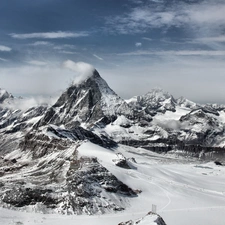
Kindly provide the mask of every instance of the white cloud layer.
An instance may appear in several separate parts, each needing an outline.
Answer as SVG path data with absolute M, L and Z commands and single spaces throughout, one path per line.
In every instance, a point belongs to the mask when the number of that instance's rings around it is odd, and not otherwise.
M 29 45 L 38 46 L 47 46 L 54 45 L 50 42 L 44 41 L 37 41 Z
M 51 62 L 51 64 L 44 66 L 38 66 L 30 64 L 24 65 L 26 66 L 3 67 L 0 68 L 0 88 L 2 88 L 13 94 L 15 96 L 48 96 L 58 95 L 67 88 L 72 81 L 75 76 L 73 72 L 67 69 L 63 68 L 61 64 Z
M 102 61 L 105 60 L 99 56 L 95 54 L 93 54 L 94 57 Z
M 6 102 L 4 102 L 2 106 L 5 107 L 13 109 L 21 109 L 19 110 L 25 111 L 31 108 L 32 107 L 37 107 L 43 105 L 45 105 L 50 106 L 54 104 L 58 98 L 58 96 L 51 97 L 47 96 L 29 96 L 31 97 L 20 98 L 16 98 L 10 101 Z
M 136 47 L 141 47 L 142 45 L 142 43 L 140 42 L 138 42 L 136 43 L 135 44 Z
M 202 42 L 225 42 L 225 35 L 219 35 L 221 36 L 213 37 L 205 37 L 196 39 L 197 41 Z
M 74 62 L 70 60 L 68 60 L 63 63 L 63 65 L 64 67 L 69 69 L 77 73 L 78 77 L 75 78 L 74 83 L 75 84 L 79 83 L 93 75 L 93 73 L 95 69 L 93 66 L 87 63 L 83 62 Z
M 8 52 L 12 50 L 11 48 L 3 45 L 0 45 L 0 51 L 3 51 Z
M 0 59 L 1 61 L 5 62 L 9 61 L 7 59 L 1 58 Z
M 90 35 L 86 32 L 65 32 L 60 31 L 56 32 L 52 32 L 38 33 L 34 33 L 18 34 L 14 33 L 10 34 L 11 37 L 19 39 L 28 39 L 35 38 L 50 39 L 67 38 L 73 38 L 84 37 Z
M 42 61 L 34 60 L 29 60 L 31 61 L 27 61 L 27 63 L 32 65 L 39 66 L 43 66 L 47 65 L 47 63 Z
M 164 7 L 153 7 L 147 4 L 142 4 L 133 8 L 128 12 L 124 14 L 108 18 L 107 22 L 107 26 L 109 27 L 108 31 L 116 32 L 123 34 L 142 33 L 153 28 L 159 28 L 178 27 L 185 26 L 194 29 L 199 32 L 212 33 L 212 35 L 215 31 L 219 33 L 223 30 L 221 27 L 224 27 L 224 18 L 225 6 L 224 1 L 216 1 L 206 0 L 199 3 L 188 4 L 181 1 L 175 3 L 171 2 L 170 6 Z
M 135 57 L 131 56 L 131 57 L 118 56 L 121 62 L 119 67 L 116 67 L 108 69 L 99 69 L 99 71 L 106 79 L 111 88 L 122 97 L 128 99 L 132 97 L 132 96 L 145 94 L 155 87 L 159 87 L 169 92 L 177 98 L 183 96 L 195 102 L 200 103 L 212 102 L 215 103 L 225 103 L 225 91 L 224 87 L 225 79 L 224 72 L 225 70 L 224 57 L 218 56 L 210 56 L 202 57 L 198 55 L 185 56 L 176 54 L 170 55 L 166 53 L 168 55 L 154 55 Z
M 176 50 L 178 51 L 175 50 L 171 51 L 136 51 L 132 52 L 120 53 L 117 55 L 132 56 L 138 56 L 151 55 L 168 56 L 172 55 L 181 56 L 225 56 L 225 51 L 221 51 L 211 50 L 210 51 L 206 50 Z

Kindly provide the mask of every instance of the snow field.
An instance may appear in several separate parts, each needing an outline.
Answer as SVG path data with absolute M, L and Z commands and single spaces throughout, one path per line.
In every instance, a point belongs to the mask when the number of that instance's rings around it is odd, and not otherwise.
M 110 214 L 89 216 L 76 216 L 74 215 L 70 216 L 55 214 L 28 213 L 0 208 L 0 225 L 35 225 L 39 224 L 50 225 L 60 225 L 64 223 L 68 225 L 77 224 L 90 225 L 116 225 L 121 222 L 139 218 L 145 216 L 152 208 L 152 204 L 157 205 L 157 213 L 163 217 L 167 225 L 188 225 L 192 224 L 199 225 L 224 225 L 225 205 L 225 191 L 224 187 L 225 181 L 225 167 L 217 166 L 213 163 L 207 163 L 203 164 L 197 161 L 191 161 L 181 158 L 169 157 L 165 155 L 161 155 L 139 148 L 134 148 L 121 145 L 117 148 L 113 150 L 106 149 L 93 144 L 89 142 L 86 142 L 78 148 L 79 156 L 97 157 L 100 163 L 116 176 L 116 177 L 136 191 L 138 189 L 142 191 L 137 197 L 130 198 L 124 211 Z M 134 157 L 137 163 L 129 161 L 136 169 L 125 169 L 115 166 L 112 160 L 118 158 L 116 153 L 121 153 L 127 158 Z M 152 224 L 147 220 L 145 224 Z

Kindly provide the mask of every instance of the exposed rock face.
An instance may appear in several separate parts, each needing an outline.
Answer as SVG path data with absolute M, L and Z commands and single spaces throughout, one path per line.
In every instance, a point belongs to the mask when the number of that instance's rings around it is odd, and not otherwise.
M 64 129 L 54 125 L 48 125 L 39 127 L 30 131 L 21 138 L 16 148 L 7 154 L 3 154 L 0 160 L 1 169 L 0 170 L 1 181 L 0 196 L 0 204 L 7 206 L 18 207 L 25 209 L 28 207 L 34 207 L 36 211 L 45 212 L 57 212 L 69 214 L 89 214 L 102 213 L 122 210 L 126 207 L 128 199 L 126 198 L 137 196 L 133 190 L 119 180 L 98 162 L 97 158 L 80 158 L 77 154 L 77 149 L 83 141 L 90 141 L 103 147 L 108 148 L 116 147 L 116 143 L 105 137 L 100 137 L 93 133 L 81 127 L 76 127 L 69 129 Z
M 70 195 L 69 200 L 73 211 L 79 214 L 85 213 L 89 214 L 93 214 L 97 212 L 114 211 L 119 211 L 123 210 L 125 206 L 122 201 L 123 197 L 121 197 L 121 202 L 119 199 L 113 202 L 110 200 L 110 196 L 119 194 L 121 196 L 137 196 L 135 192 L 130 188 L 124 184 L 120 181 L 97 162 L 97 159 L 81 158 L 78 163 L 79 163 L 79 170 L 74 170 L 74 165 L 69 169 L 67 183 L 68 181 L 68 191 Z M 75 197 L 71 198 L 74 194 L 75 192 Z
M 186 135 L 180 137 L 180 140 L 185 141 L 185 143 L 190 144 L 196 144 L 206 146 L 212 146 L 217 143 L 217 138 L 215 137 L 223 136 L 224 132 L 224 125 L 215 117 L 220 115 L 219 114 L 218 112 L 210 111 L 209 110 L 204 108 L 199 108 L 201 109 L 194 110 L 189 113 L 186 115 L 181 117 L 180 120 L 181 124 L 185 124 L 183 126 L 182 131 L 186 133 Z
M 64 124 L 68 128 L 77 126 L 81 123 L 85 123 L 90 125 L 98 121 L 102 121 L 104 123 L 108 123 L 114 121 L 118 115 L 123 114 L 128 116 L 132 116 L 132 112 L 125 101 L 120 98 L 112 89 L 110 89 L 106 82 L 100 77 L 99 73 L 95 70 L 92 76 L 85 80 L 84 82 L 70 86 L 61 96 L 58 100 L 46 113 L 39 125 L 43 125 L 51 123 L 57 125 Z
M 173 112 L 177 110 L 175 109 L 176 101 L 173 97 L 173 96 L 166 92 L 165 92 L 161 89 L 153 89 L 152 91 L 142 96 L 138 96 L 136 99 L 136 101 L 131 101 L 130 104 L 134 109 L 138 111 L 142 111 L 144 110 L 146 114 L 153 116 L 158 112 L 160 112 L 164 113 L 168 110 Z
M 5 90 L 0 88 L 0 105 L 2 103 L 7 99 L 11 99 L 14 97 Z
M 29 165 L 26 165 L 26 169 L 23 169 L 24 176 L 19 179 L 13 178 L 1 187 L 0 198 L 3 204 L 9 204 L 15 207 L 21 207 L 36 206 L 36 211 L 53 212 L 58 212 L 68 214 L 88 214 L 103 213 L 113 211 L 119 211 L 124 209 L 127 196 L 133 197 L 137 196 L 133 190 L 121 182 L 106 169 L 98 163 L 97 159 L 93 158 L 76 158 L 76 154 L 73 153 L 70 157 L 74 157 L 70 162 L 61 156 L 61 160 L 53 159 L 47 159 L 45 154 L 45 160 L 38 160 L 37 169 L 29 172 Z M 30 187 L 25 187 L 28 182 Z M 41 181 L 45 178 L 45 182 Z M 18 172 L 21 169 L 17 169 Z
M 142 224 L 144 225 L 148 224 L 149 225 L 166 225 L 166 224 L 162 218 L 158 215 L 154 213 L 150 212 L 146 215 L 146 216 L 142 218 L 135 221 L 130 220 L 130 221 L 120 223 L 117 225 L 133 225 L 137 224 L 142 225 Z

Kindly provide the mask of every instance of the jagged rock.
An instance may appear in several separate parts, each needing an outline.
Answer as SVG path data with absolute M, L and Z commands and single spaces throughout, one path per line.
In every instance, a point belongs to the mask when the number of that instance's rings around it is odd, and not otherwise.
M 214 116 L 215 115 L 216 116 L 217 114 L 208 110 L 201 108 L 200 109 L 194 110 L 189 113 L 186 115 L 181 117 L 180 120 L 182 126 L 183 126 L 182 130 L 187 134 L 185 135 L 181 135 L 183 136 L 178 139 L 185 141 L 185 143 L 192 144 L 196 144 L 206 146 L 211 146 L 216 143 L 215 138 L 217 136 L 223 135 L 224 131 L 224 127 Z M 213 116 L 211 116 L 212 113 Z
M 92 214 L 124 210 L 127 197 L 128 198 L 137 196 L 137 191 L 133 190 L 119 180 L 98 162 L 96 158 L 91 158 L 85 157 L 77 158 L 76 151 L 71 153 L 70 157 L 66 156 L 68 152 L 63 159 L 62 149 L 58 155 L 62 158 L 56 157 L 52 158 L 45 155 L 38 159 L 37 168 L 28 166 L 23 172 L 24 176 L 22 176 L 19 182 L 16 177 L 3 185 L 0 186 L 2 189 L 0 192 L 0 202 L 16 207 L 22 208 L 39 204 L 37 210 L 45 212 L 57 212 L 69 214 Z M 27 188 L 25 184 L 29 181 L 31 188 Z M 51 153 L 47 154 L 51 156 Z
M 34 189 L 21 187 L 15 188 L 13 187 L 12 189 L 5 192 L 2 199 L 3 202 L 11 205 L 17 207 L 21 207 L 31 205 L 37 204 L 35 203 L 40 202 L 44 204 L 48 207 L 50 208 L 54 208 L 58 202 L 57 201 L 57 200 L 51 197 L 52 190 L 46 189 Z
M 213 162 L 217 165 L 222 166 L 223 164 L 221 162 L 217 161 Z
M 117 157 L 119 158 L 111 160 L 114 162 L 116 166 L 126 169 L 133 169 L 135 168 L 129 161 L 136 163 L 136 160 L 134 158 L 128 159 L 121 154 L 122 153 L 117 153 Z
M 11 99 L 14 97 L 5 90 L 0 88 L 0 105 L 2 103 L 7 99 Z
M 166 111 L 167 110 L 175 112 L 176 111 L 175 107 L 176 103 L 176 101 L 173 97 L 173 96 L 168 93 L 163 91 L 162 89 L 157 88 L 155 89 L 154 89 L 150 92 L 142 96 L 138 96 L 136 99 L 136 101 L 128 101 L 130 102 L 129 105 L 133 108 L 139 112 L 143 111 L 146 113 L 145 114 L 153 116 L 158 112 L 160 112 L 165 113 Z
M 84 122 L 90 125 L 95 123 L 101 120 L 102 123 L 107 120 L 112 122 L 116 119 L 116 115 L 122 115 L 132 116 L 132 111 L 125 101 L 120 98 L 108 85 L 100 76 L 96 69 L 91 76 L 81 83 L 75 84 L 71 86 L 62 94 L 58 100 L 46 113 L 39 123 L 39 126 L 44 125 L 51 123 L 57 125 L 64 124 L 68 128 L 72 128 L 80 123 Z M 74 120 L 76 122 L 74 125 Z
M 145 224 L 152 225 L 166 225 L 166 224 L 163 219 L 159 215 L 152 212 L 150 212 L 144 217 L 142 217 L 142 218 L 135 221 L 129 220 L 131 221 L 123 222 L 122 222 L 117 225 L 133 225 L 137 224 L 142 225 L 142 224 L 145 225 Z

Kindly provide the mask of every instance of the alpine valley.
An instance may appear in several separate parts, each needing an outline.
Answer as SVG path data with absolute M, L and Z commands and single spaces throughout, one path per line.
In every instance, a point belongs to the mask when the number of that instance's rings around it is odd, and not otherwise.
M 225 166 L 225 105 L 213 104 L 197 104 L 183 97 L 176 99 L 170 94 L 160 89 L 155 89 L 142 96 L 136 96 L 128 100 L 121 99 L 108 85 L 95 69 L 88 76 L 68 87 L 52 106 L 43 105 L 25 110 L 15 109 L 14 102 L 20 100 L 15 98 L 5 90 L 0 89 L 0 224 L 62 224 L 65 220 L 67 224 L 140 224 L 161 225 L 196 224 L 200 225 L 211 224 L 224 225 L 225 199 Z

